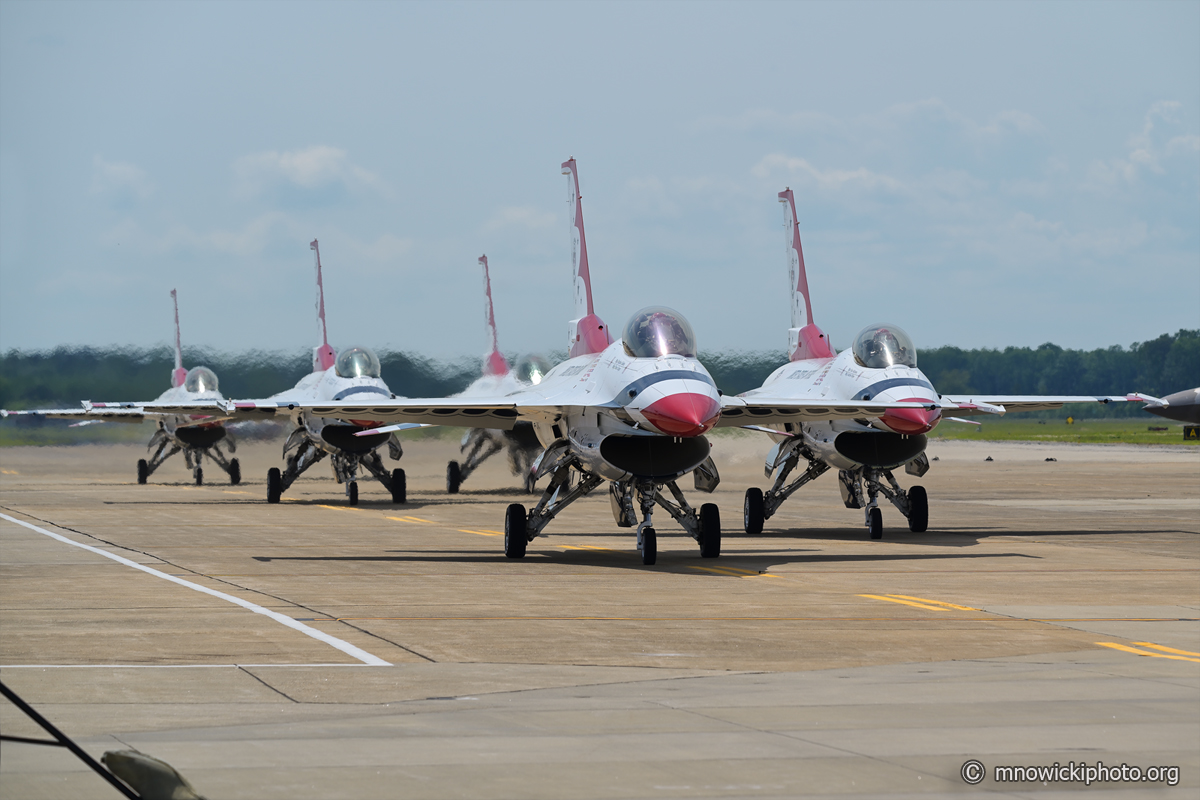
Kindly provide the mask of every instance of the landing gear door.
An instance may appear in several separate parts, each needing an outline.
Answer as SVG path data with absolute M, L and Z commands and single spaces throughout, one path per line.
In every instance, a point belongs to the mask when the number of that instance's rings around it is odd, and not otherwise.
M 908 462 L 905 466 L 905 472 L 910 475 L 921 477 L 925 475 L 930 469 L 930 463 L 926 454 L 922 452 L 918 457 Z
M 764 467 L 764 471 L 765 477 L 769 478 L 773 475 L 783 442 L 774 445 L 767 454 Z
M 716 489 L 720 482 L 720 477 L 712 458 L 709 456 L 697 467 L 693 470 L 695 490 L 707 493 L 711 493 Z

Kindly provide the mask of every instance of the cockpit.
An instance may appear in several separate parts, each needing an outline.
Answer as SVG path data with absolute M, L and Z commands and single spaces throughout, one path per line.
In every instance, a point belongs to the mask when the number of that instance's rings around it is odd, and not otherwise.
M 629 356 L 637 358 L 654 358 L 672 354 L 692 357 L 696 356 L 696 339 L 691 326 L 681 314 L 667 307 L 653 306 L 645 308 L 633 315 L 625 327 L 622 336 L 624 349 Z
M 915 368 L 917 364 L 917 354 L 911 339 L 903 330 L 894 325 L 885 324 L 868 327 L 857 335 L 852 348 L 856 362 L 861 366 L 874 369 L 883 369 L 901 365 Z
M 514 369 L 514 376 L 520 382 L 532 385 L 536 385 L 540 383 L 551 368 L 549 362 L 540 356 L 534 355 L 525 355 L 518 361 Z
M 362 347 L 352 347 L 344 350 L 337 356 L 334 367 L 336 375 L 343 378 L 381 378 L 381 365 L 379 359 L 370 349 Z
M 218 392 L 218 379 L 214 372 L 207 367 L 197 366 L 187 372 L 184 382 L 184 389 L 190 393 Z

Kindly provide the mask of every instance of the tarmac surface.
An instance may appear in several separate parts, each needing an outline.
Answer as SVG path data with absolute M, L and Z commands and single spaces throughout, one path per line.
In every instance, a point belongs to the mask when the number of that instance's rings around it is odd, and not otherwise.
M 740 531 L 744 489 L 769 485 L 762 472 L 766 436 L 720 436 L 713 451 L 724 481 L 710 499 L 682 484 L 691 503 L 718 502 L 725 529 L 722 556 L 708 560 L 665 514 L 657 515 L 658 565 L 642 566 L 631 530 L 616 528 L 603 490 L 571 506 L 518 562 L 503 558 L 501 532 L 506 504 L 532 501 L 497 456 L 450 496 L 444 490 L 445 462 L 458 454 L 454 440 L 405 442 L 409 503 L 394 506 L 382 486 L 364 481 L 354 509 L 321 463 L 274 505 L 265 504 L 265 470 L 279 464 L 279 442 L 242 444 L 243 485 L 229 486 L 214 464 L 198 488 L 177 456 L 139 487 L 132 478 L 142 446 L 2 449 L 0 469 L 0 679 L 97 758 L 106 750 L 137 749 L 173 764 L 209 800 L 229 798 L 510 798 L 1059 797 L 1196 797 L 1200 781 L 1200 450 L 1192 448 L 934 441 L 932 471 L 920 480 L 897 473 L 901 485 L 924 484 L 930 496 L 930 530 L 914 535 L 891 506 L 884 507 L 885 538 L 868 540 L 861 511 L 844 509 L 831 473 L 799 491 L 753 538 Z M 0 798 L 114 798 L 119 794 L 63 749 L 6 741 L 0 750 Z M 996 767 L 1058 764 L 1177 768 L 1178 783 L 997 781 Z M 45 738 L 43 731 L 0 699 L 4 735 Z M 961 766 L 975 758 L 987 771 L 979 785 L 965 783 Z

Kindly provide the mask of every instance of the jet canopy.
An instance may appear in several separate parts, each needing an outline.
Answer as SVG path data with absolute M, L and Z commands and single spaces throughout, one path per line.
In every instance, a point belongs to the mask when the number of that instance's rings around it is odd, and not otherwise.
M 183 384 L 186 391 L 194 393 L 209 392 L 218 392 L 218 379 L 214 372 L 207 367 L 197 366 L 188 371 Z
M 696 356 L 696 339 L 691 326 L 682 315 L 670 308 L 659 306 L 652 306 L 643 309 L 634 314 L 625 327 L 622 336 L 624 349 L 628 355 L 637 358 L 654 358 L 671 354 L 692 357 Z
M 514 375 L 519 382 L 537 386 L 551 369 L 549 362 L 541 356 L 535 355 L 526 355 L 519 359 L 514 369 Z
M 343 378 L 381 378 L 381 365 L 379 359 L 370 349 L 362 347 L 352 347 L 344 350 L 338 355 L 334 366 L 336 375 Z
M 884 369 L 894 366 L 901 365 L 915 368 L 917 364 L 917 353 L 910 337 L 899 327 L 887 323 L 864 328 L 855 339 L 852 350 L 856 361 L 860 366 L 876 369 Z

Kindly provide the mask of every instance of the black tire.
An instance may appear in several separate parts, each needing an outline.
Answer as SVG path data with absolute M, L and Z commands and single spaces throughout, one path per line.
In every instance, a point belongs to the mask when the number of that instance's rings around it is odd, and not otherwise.
M 656 531 L 652 528 L 647 528 L 643 531 L 642 554 L 642 563 L 647 566 L 655 564 L 657 559 Z
M 348 485 L 347 489 L 348 499 L 348 504 L 351 506 L 358 506 L 358 486 L 357 481 L 351 481 Z
M 231 485 L 238 485 L 241 481 L 241 477 L 240 464 L 237 458 L 231 459 L 229 473 Z
M 146 484 L 149 476 L 149 471 L 148 462 L 144 459 L 140 459 L 137 463 L 137 482 L 140 486 Z
M 746 490 L 744 505 L 744 528 L 747 535 L 761 534 L 765 520 L 764 497 L 761 489 L 753 487 Z
M 710 503 L 701 506 L 699 516 L 700 531 L 699 539 L 701 558 L 714 558 L 719 557 L 721 550 L 721 531 L 719 509 L 717 505 Z
M 526 509 L 520 504 L 510 504 L 506 509 L 504 529 L 504 552 L 506 557 L 512 559 L 519 559 L 525 557 L 528 543 Z
M 203 486 L 203 468 L 197 467 L 194 472 L 195 482 L 195 486 Z
M 446 477 L 446 489 L 448 493 L 453 494 L 458 493 L 462 482 L 460 466 L 457 461 L 450 461 L 447 466 Z
M 882 514 L 880 509 L 876 507 L 869 510 L 869 528 L 870 538 L 874 540 L 879 540 L 883 538 L 883 531 Z
M 391 484 L 390 489 L 393 503 L 398 504 L 406 504 L 406 476 L 405 471 L 401 468 L 395 468 L 391 474 Z
M 912 486 L 908 492 L 908 497 L 910 508 L 908 521 L 911 532 L 920 533 L 926 532 L 928 525 L 928 502 L 926 490 L 921 486 Z
M 281 471 L 277 468 L 270 468 L 267 477 L 267 502 L 273 504 L 280 502 L 283 489 Z

